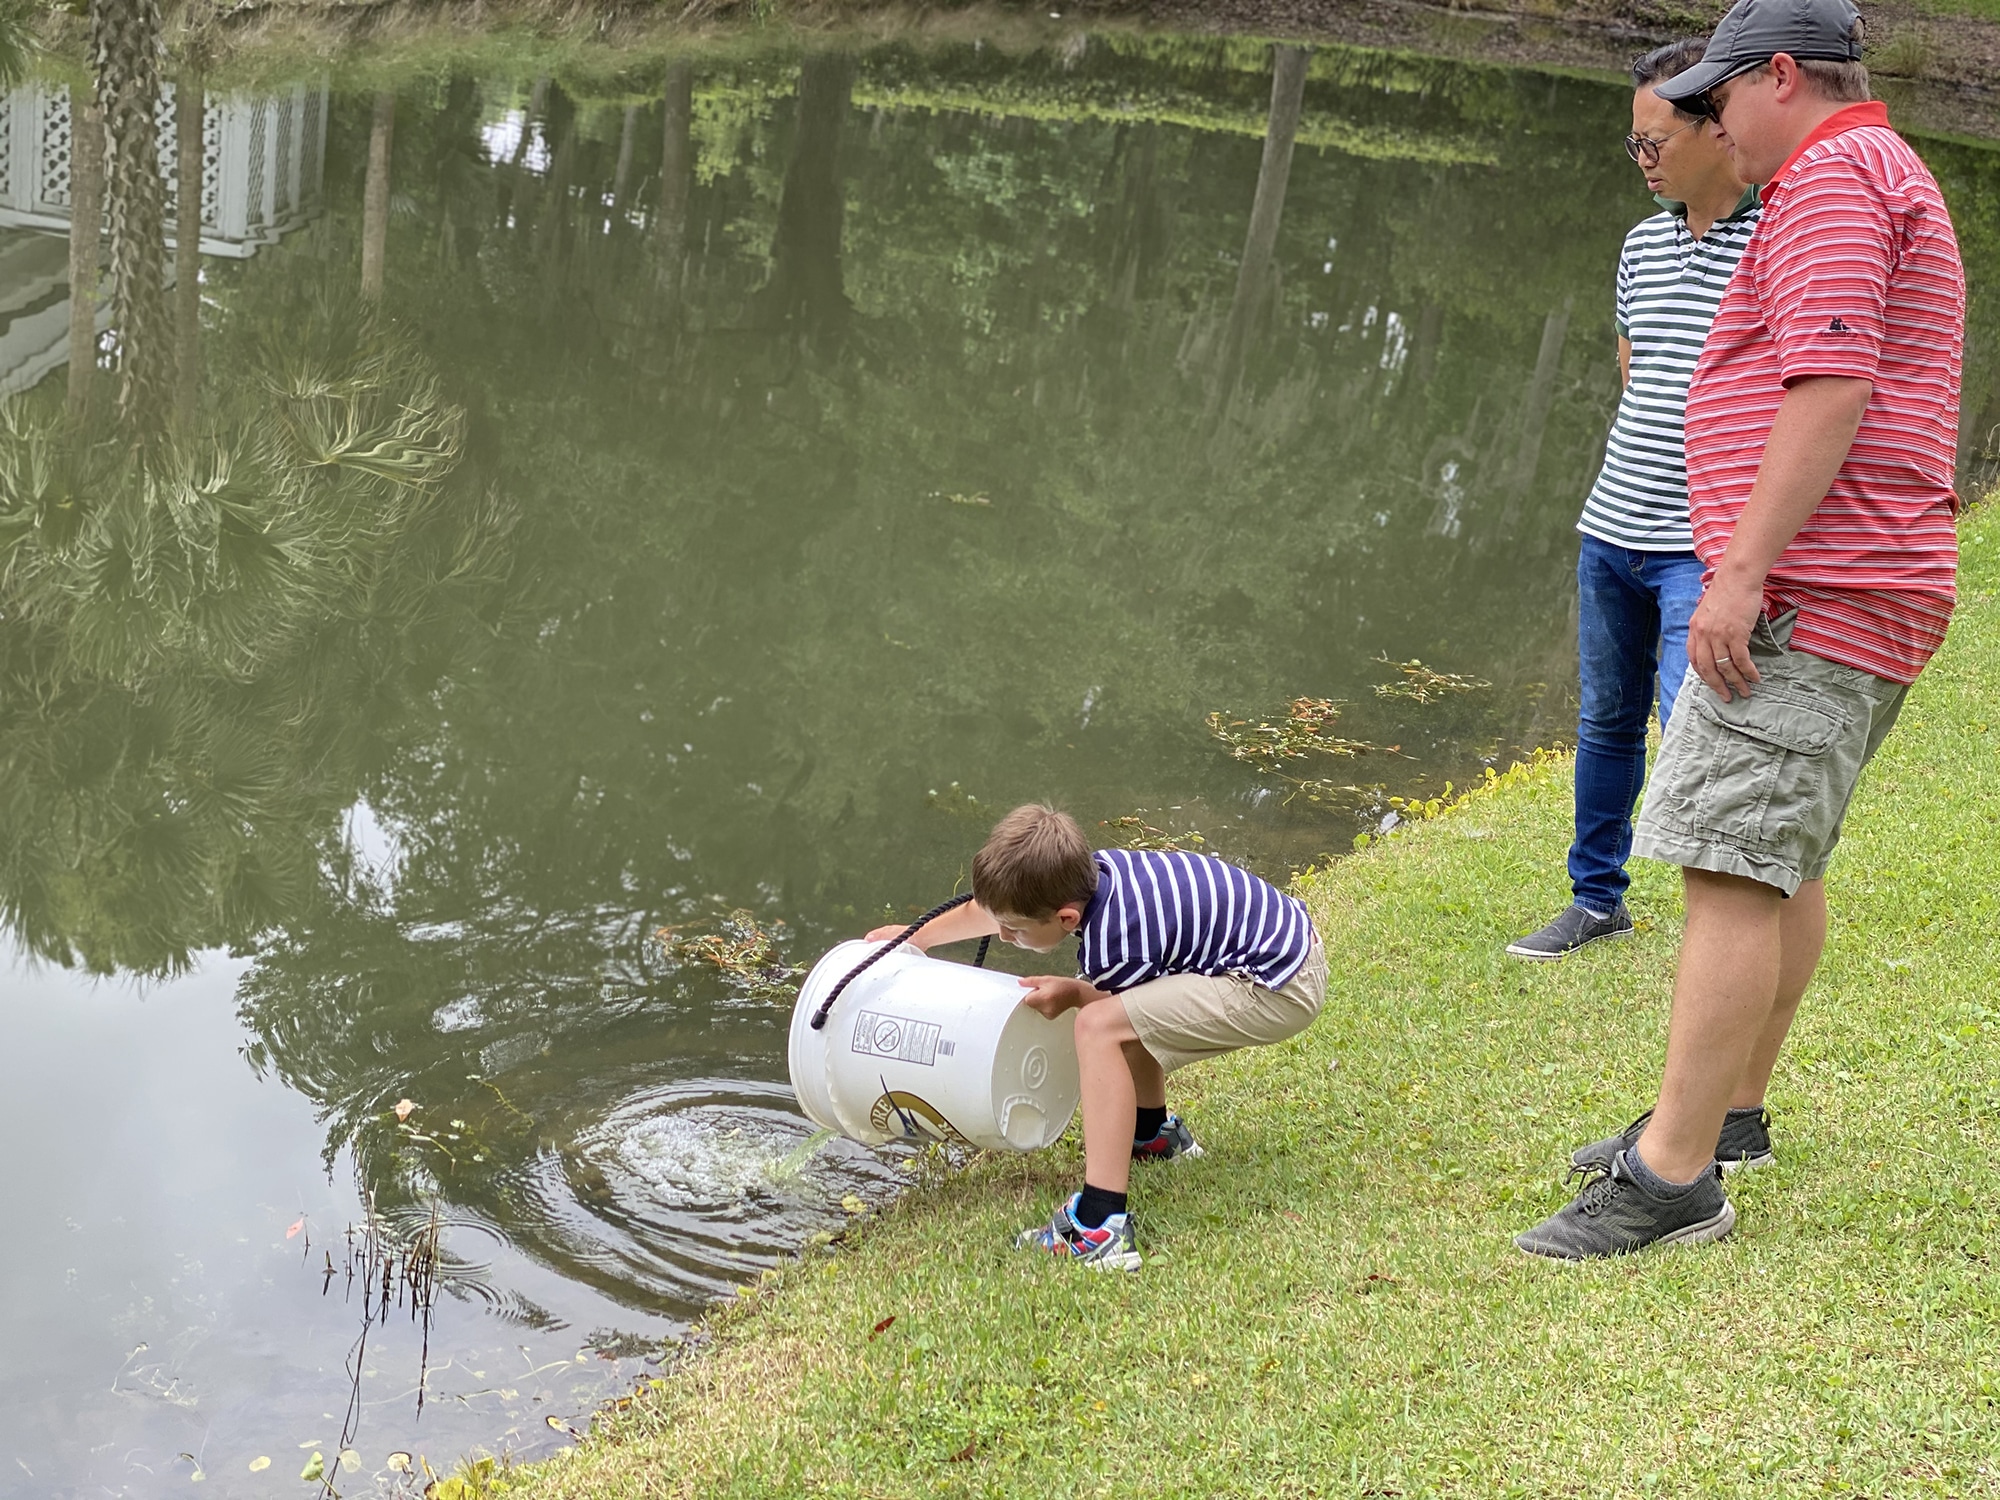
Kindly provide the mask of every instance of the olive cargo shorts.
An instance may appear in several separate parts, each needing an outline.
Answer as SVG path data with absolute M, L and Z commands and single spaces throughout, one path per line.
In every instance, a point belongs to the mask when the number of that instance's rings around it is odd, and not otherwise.
M 1762 678 L 1749 696 L 1726 703 L 1690 669 L 1646 788 L 1632 853 L 1677 865 L 1750 878 L 1792 895 L 1803 882 L 1823 877 L 1860 775 L 1894 724 L 1908 686 L 1788 647 L 1794 612 L 1774 622 L 1760 619 L 1750 638 L 1751 657 Z
M 1242 1048 L 1278 1043 L 1308 1028 L 1324 1003 L 1328 969 L 1326 950 L 1315 932 L 1308 958 L 1295 976 L 1275 992 L 1239 975 L 1170 974 L 1126 990 L 1121 996 L 1129 1022 L 1143 1045 L 1166 1072 Z

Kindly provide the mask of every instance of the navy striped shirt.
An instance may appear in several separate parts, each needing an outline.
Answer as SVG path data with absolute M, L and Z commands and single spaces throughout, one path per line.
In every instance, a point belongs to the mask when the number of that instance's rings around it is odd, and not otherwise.
M 1111 849 L 1095 853 L 1099 882 L 1079 928 L 1078 974 L 1099 989 L 1117 993 L 1168 974 L 1242 974 L 1269 989 L 1283 988 L 1303 967 L 1313 942 L 1313 926 L 1303 904 L 1249 873 L 1216 858 L 1199 854 Z

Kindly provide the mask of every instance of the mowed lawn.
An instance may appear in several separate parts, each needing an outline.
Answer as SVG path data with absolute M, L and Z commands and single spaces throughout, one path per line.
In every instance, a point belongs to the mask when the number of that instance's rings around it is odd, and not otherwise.
M 2000 1493 L 2000 918 L 2000 515 L 1969 516 L 1961 614 L 1860 795 L 1829 881 L 1836 916 L 1825 961 L 1772 1094 L 1779 1164 L 1732 1180 L 1740 1225 L 1725 1243 L 1578 1267 L 1523 1258 L 1509 1237 L 1564 1200 L 1566 1153 L 1646 1106 L 1661 1058 L 1680 916 L 1676 872 L 1643 866 L 1632 899 L 1642 934 L 1551 967 L 1516 964 L 1500 948 L 1566 900 L 1566 762 L 1301 881 L 1331 947 L 1333 987 L 1324 1017 L 1300 1040 L 1181 1074 L 1176 1098 L 1209 1154 L 1142 1174 L 1133 1203 L 1149 1264 L 1135 1276 L 1094 1275 L 1010 1250 L 1010 1238 L 1078 1180 L 1074 1140 L 1032 1159 L 987 1160 L 918 1192 L 718 1320 L 711 1346 L 581 1448 L 512 1479 L 512 1491 L 552 1496 L 1975 1495 Z

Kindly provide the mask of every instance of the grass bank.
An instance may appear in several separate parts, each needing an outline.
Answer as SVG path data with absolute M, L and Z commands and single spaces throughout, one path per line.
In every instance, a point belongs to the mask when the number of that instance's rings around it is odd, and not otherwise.
M 1733 1184 L 1741 1225 L 1726 1243 L 1581 1268 L 1526 1260 L 1508 1236 L 1564 1199 L 1560 1170 L 1570 1146 L 1624 1124 L 1657 1079 L 1680 916 L 1674 873 L 1643 866 L 1633 897 L 1640 937 L 1550 968 L 1505 961 L 1499 947 L 1565 900 L 1566 765 L 1561 763 L 1302 881 L 1332 949 L 1335 986 L 1323 1019 L 1297 1042 L 1190 1071 L 1177 1097 L 1210 1154 L 1142 1178 L 1135 1205 L 1150 1263 L 1135 1277 L 1092 1276 L 1006 1248 L 1079 1171 L 1072 1143 L 1030 1159 L 987 1161 L 912 1196 L 719 1320 L 708 1349 L 579 1449 L 513 1477 L 512 1492 L 551 1497 L 828 1495 L 1968 1495 L 2000 1493 L 2000 1005 L 1992 991 L 2000 963 L 2000 513 L 1967 520 L 1962 613 L 1863 790 L 1832 877 L 1836 917 L 1824 964 L 1774 1091 L 1780 1164 Z

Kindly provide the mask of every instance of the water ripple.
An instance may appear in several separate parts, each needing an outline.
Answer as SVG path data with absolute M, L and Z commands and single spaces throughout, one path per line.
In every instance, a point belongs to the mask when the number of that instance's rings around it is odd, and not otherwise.
M 670 1311 L 692 1311 L 796 1251 L 813 1233 L 842 1223 L 845 1195 L 880 1196 L 896 1179 L 891 1159 L 840 1138 L 826 1138 L 799 1115 L 789 1088 L 745 1079 L 695 1078 L 648 1085 L 543 1140 L 541 1151 L 515 1168 L 506 1231 L 519 1247 L 567 1262 L 564 1268 L 622 1299 Z

